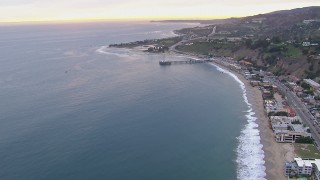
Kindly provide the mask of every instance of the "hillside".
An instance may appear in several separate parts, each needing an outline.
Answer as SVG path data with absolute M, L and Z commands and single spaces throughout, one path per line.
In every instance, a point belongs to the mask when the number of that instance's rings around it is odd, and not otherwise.
M 179 30 L 178 32 L 185 34 L 188 39 L 196 39 L 196 37 L 202 37 L 200 40 L 198 39 L 191 43 L 177 47 L 179 50 L 207 55 L 224 56 L 230 56 L 237 60 L 244 59 L 251 61 L 258 67 L 262 69 L 268 69 L 278 75 L 287 75 L 291 74 L 301 78 L 307 77 L 314 79 L 320 76 L 320 7 L 308 7 L 296 9 L 281 11 L 235 19 L 231 21 L 214 24 L 203 27 L 189 28 Z M 216 27 L 214 35 L 211 33 L 214 27 Z

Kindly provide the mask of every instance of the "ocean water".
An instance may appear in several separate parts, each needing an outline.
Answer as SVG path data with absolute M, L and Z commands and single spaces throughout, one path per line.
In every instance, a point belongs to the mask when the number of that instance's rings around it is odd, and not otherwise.
M 236 77 L 229 72 L 209 64 L 181 65 L 162 67 L 157 64 L 160 59 L 185 59 L 185 57 L 159 54 L 151 54 L 125 49 L 108 48 L 107 44 L 174 36 L 172 30 L 197 25 L 193 24 L 169 24 L 138 22 L 131 23 L 117 22 L 84 23 L 11 26 L 0 26 L 0 99 L 0 179 L 106 179 L 110 180 L 173 179 L 191 180 L 198 179 L 263 179 L 265 175 L 262 146 L 250 103 L 247 101 L 244 86 Z

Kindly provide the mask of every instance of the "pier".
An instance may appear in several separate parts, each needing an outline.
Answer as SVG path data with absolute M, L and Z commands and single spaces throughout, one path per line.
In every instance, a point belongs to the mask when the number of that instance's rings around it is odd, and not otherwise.
M 207 59 L 205 60 L 200 60 L 188 59 L 190 60 L 186 60 L 172 61 L 159 61 L 159 65 L 166 65 L 181 64 L 193 64 L 202 63 L 213 62 L 214 60 Z

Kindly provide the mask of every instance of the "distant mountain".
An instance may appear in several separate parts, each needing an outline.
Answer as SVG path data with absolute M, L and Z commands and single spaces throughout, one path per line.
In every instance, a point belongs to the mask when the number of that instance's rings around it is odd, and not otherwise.
M 220 19 L 204 20 L 166 20 L 152 21 L 150 22 L 154 22 L 171 23 L 192 23 L 209 24 L 213 25 L 216 24 L 220 24 L 236 22 L 239 18 L 228 18 L 226 19 Z
M 253 16 L 244 17 L 239 19 L 239 23 L 247 20 L 251 20 L 255 18 L 265 18 L 267 19 L 263 22 L 267 25 L 272 26 L 291 26 L 291 25 L 303 22 L 303 20 L 318 19 L 320 20 L 320 6 L 313 6 L 315 7 L 296 8 L 298 9 L 287 10 L 277 11 L 265 14 L 261 14 Z
M 270 15 L 271 14 L 283 15 L 286 14 L 284 15 L 297 14 L 318 14 L 319 16 L 320 12 L 320 7 L 318 6 L 310 6 L 312 7 L 307 7 L 299 8 L 288 10 L 275 11 L 270 13 L 266 13 Z
M 258 18 L 266 18 L 268 19 L 267 23 L 271 25 L 273 24 L 276 25 L 283 25 L 295 23 L 300 22 L 304 20 L 318 18 L 320 18 L 320 6 L 312 6 L 310 7 L 298 8 L 290 10 L 285 10 L 275 11 L 270 13 L 254 15 L 241 18 L 231 18 L 223 19 L 201 20 L 170 20 L 150 21 L 153 22 L 158 22 L 179 23 L 193 23 L 210 24 L 214 25 L 217 24 L 234 23 L 238 22 L 242 22 L 249 19 Z

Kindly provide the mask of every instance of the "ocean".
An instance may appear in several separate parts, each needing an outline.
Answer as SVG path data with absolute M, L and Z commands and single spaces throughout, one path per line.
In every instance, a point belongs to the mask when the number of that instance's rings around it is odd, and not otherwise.
M 0 25 L 0 96 L 1 100 L 0 107 L 0 179 L 54 180 L 59 179 L 85 179 L 132 180 L 151 179 L 156 180 L 171 179 L 180 180 L 245 179 L 264 179 L 265 173 L 262 147 L 254 115 L 246 98 L 245 87 L 232 73 L 210 64 L 159 66 L 158 61 L 166 59 L 183 59 L 187 57 L 164 54 L 149 54 L 135 50 L 108 48 L 108 44 L 175 36 L 173 30 L 188 27 L 198 26 L 198 24 L 183 24 L 136 22 L 94 22 L 90 23 L 39 24 L 35 25 Z

